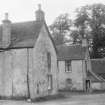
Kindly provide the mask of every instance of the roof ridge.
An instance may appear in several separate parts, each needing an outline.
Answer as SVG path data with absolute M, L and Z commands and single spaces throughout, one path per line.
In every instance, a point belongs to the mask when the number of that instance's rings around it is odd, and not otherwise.
M 98 61 L 96 60 L 102 61 L 100 60 L 105 61 L 105 59 L 103 58 L 98 58 L 96 59 L 90 59 L 93 61 Z

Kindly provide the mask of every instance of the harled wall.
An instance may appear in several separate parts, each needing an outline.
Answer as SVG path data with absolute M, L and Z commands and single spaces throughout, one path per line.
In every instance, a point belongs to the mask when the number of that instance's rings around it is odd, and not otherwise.
M 31 97 L 31 99 L 33 99 L 37 97 L 48 95 L 56 94 L 58 89 L 57 88 L 57 66 L 57 61 L 56 52 L 52 42 L 45 28 L 44 26 L 39 36 L 39 38 L 38 38 L 34 48 L 12 49 L 10 49 L 6 51 L 2 52 L 0 52 L 0 96 L 3 97 L 11 98 L 14 97 L 18 98 L 19 97 L 26 97 L 24 98 Z M 51 54 L 51 71 L 52 72 L 48 73 L 47 56 L 47 52 L 50 52 Z M 48 79 L 47 77 L 49 74 L 52 75 L 52 89 L 49 93 L 48 88 Z M 37 83 L 40 86 L 38 87 L 37 88 Z M 38 91 L 40 92 L 37 92 Z
M 43 27 L 39 36 L 35 45 L 35 47 L 33 51 L 33 69 L 31 69 L 32 71 L 30 73 L 32 77 L 32 79 L 30 83 L 32 84 L 30 84 L 31 88 L 31 98 L 33 99 L 37 97 L 54 94 L 58 93 L 57 92 L 57 59 L 55 49 L 52 42 L 45 29 L 45 27 Z M 48 72 L 47 56 L 47 52 L 50 52 L 51 56 L 51 72 Z M 49 93 L 48 88 L 48 76 L 49 74 L 52 75 L 52 89 Z
M 67 85 L 65 84 L 67 84 L 66 81 L 67 79 L 71 79 L 72 80 L 72 84 L 71 85 L 73 86 L 70 86 L 69 91 L 70 89 L 73 90 L 83 90 L 84 86 L 83 88 L 84 81 L 83 81 L 85 77 L 84 72 L 84 68 L 85 70 L 84 64 L 82 60 L 72 60 L 71 63 L 71 72 L 65 72 L 65 61 L 58 61 L 59 73 L 58 72 L 59 76 L 59 80 L 57 81 L 59 81 L 59 85 L 58 85 L 60 90 L 64 89 L 68 89 Z
M 5 97 L 9 97 L 7 98 L 12 97 L 27 97 L 27 49 L 18 49 L 16 50 L 11 50 L 3 52 L 0 53 L 0 96 Z

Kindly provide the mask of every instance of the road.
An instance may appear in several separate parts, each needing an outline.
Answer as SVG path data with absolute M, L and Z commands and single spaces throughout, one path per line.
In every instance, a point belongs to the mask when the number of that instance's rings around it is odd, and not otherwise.
M 13 101 L 9 100 L 0 100 L 0 105 L 105 105 L 105 94 L 91 94 L 93 95 L 89 94 L 91 95 L 78 95 L 68 96 L 67 98 L 63 99 L 59 99 L 47 101 L 38 102 L 34 102 L 20 101 L 15 101 L 11 100 Z

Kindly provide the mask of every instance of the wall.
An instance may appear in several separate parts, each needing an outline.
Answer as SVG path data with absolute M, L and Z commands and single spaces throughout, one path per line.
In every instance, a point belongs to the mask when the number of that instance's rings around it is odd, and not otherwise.
M 14 50 L 11 50 L 3 52 L 0 53 L 0 96 L 5 97 L 27 97 L 27 49 L 18 49 Z
M 91 85 L 93 90 L 101 90 L 101 83 L 92 83 Z
M 95 90 L 105 90 L 105 83 L 103 82 L 92 82 L 91 86 L 92 84 L 92 89 Z
M 75 59 L 72 63 L 72 76 L 73 84 L 73 88 L 76 88 L 78 90 L 83 90 L 83 70 L 82 66 L 83 68 L 82 60 L 79 60 L 75 61 Z
M 79 90 L 83 90 L 83 81 L 84 83 L 83 78 L 84 78 L 83 75 L 84 75 L 83 72 L 84 67 L 83 66 L 83 61 L 81 60 L 72 60 L 71 65 L 72 67 L 72 71 L 70 72 L 65 72 L 65 62 L 63 61 L 59 61 L 59 89 L 63 89 L 67 87 L 65 87 L 66 85 L 66 79 L 70 78 L 71 80 L 72 78 L 72 88 L 71 89 Z
M 13 76 L 13 96 L 19 96 L 23 97 L 21 96 L 27 97 L 27 49 L 20 49 L 18 50 L 12 50 L 13 57 L 12 61 L 13 60 L 12 64 L 13 74 L 12 72 Z
M 59 89 L 65 89 L 66 84 L 66 80 L 67 78 L 71 78 L 72 80 L 72 72 L 65 72 L 65 61 L 58 61 L 59 73 Z
M 58 89 L 57 88 L 57 59 L 55 49 L 51 40 L 45 28 L 46 27 L 43 27 L 36 43 L 34 48 L 24 49 L 12 49 L 7 51 L 1 52 L 0 53 L 0 96 L 9 97 L 29 97 L 29 95 L 30 95 L 32 99 L 40 96 L 44 96 L 50 94 L 56 94 Z M 52 91 L 49 92 L 48 89 L 48 80 L 47 76 L 48 74 L 52 75 L 53 80 L 52 87 L 53 85 Z M 50 52 L 51 54 L 51 73 L 48 73 L 47 60 L 47 52 Z M 37 88 L 37 84 L 39 84 L 39 88 Z M 37 95 L 37 90 L 39 90 L 39 92 Z
M 30 69 L 30 77 L 32 77 L 30 84 L 31 88 L 30 86 L 31 90 L 30 88 L 31 92 L 31 98 L 33 99 L 40 96 L 44 96 L 50 94 L 56 94 L 57 90 L 57 59 L 55 49 L 51 40 L 49 36 L 48 35 L 47 31 L 46 30 L 44 26 L 41 31 L 39 36 L 35 45 L 35 47 L 33 51 L 33 59 L 32 57 L 33 61 L 33 69 Z M 48 80 L 47 75 L 50 74 L 52 75 L 53 82 L 52 85 L 53 87 L 52 92 L 51 90 L 49 94 L 48 87 Z M 47 52 L 50 52 L 51 54 L 51 72 L 49 73 L 48 74 L 47 58 Z
M 10 52 L 8 51 L 4 51 L 6 52 L 1 52 L 0 55 L 0 86 L 1 84 L 0 89 L 0 95 L 3 96 L 11 97 L 12 95 L 12 69 L 10 68 L 12 68 L 11 64 L 12 60 L 12 56 Z

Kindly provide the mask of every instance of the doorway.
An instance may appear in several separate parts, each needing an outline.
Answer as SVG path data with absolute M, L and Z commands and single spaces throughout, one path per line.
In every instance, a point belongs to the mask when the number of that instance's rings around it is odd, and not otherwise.
M 52 91 L 53 85 L 52 75 L 48 75 L 48 91 Z
M 86 92 L 90 92 L 91 86 L 91 81 L 90 80 L 86 80 Z

